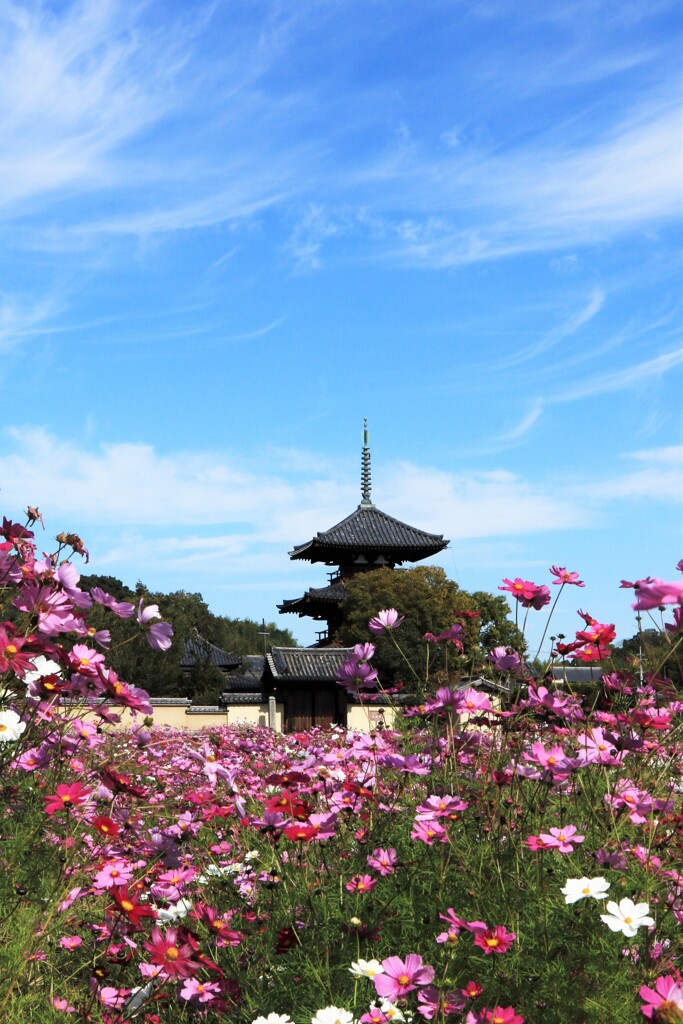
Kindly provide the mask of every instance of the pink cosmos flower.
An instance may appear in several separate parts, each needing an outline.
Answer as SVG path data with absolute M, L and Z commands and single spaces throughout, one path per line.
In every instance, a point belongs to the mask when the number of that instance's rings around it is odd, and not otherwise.
M 448 842 L 448 835 L 446 829 L 436 821 L 428 820 L 430 821 L 416 821 L 410 834 L 411 839 L 419 840 L 430 846 L 436 841 L 443 843 Z
M 518 577 L 513 580 L 504 578 L 503 585 L 498 587 L 499 590 L 511 593 L 517 600 L 529 600 L 534 594 L 537 588 L 536 584 L 530 581 L 525 581 Z
M 485 712 L 493 710 L 489 696 L 470 687 L 457 692 L 457 709 L 459 714 L 474 714 L 478 712 Z
M 645 1017 L 656 1022 L 663 1022 L 683 1020 L 683 983 L 680 976 L 665 975 L 656 979 L 654 989 L 644 985 L 639 990 L 640 997 L 646 1001 L 640 1008 Z
M 516 577 L 515 580 L 503 579 L 504 586 L 499 586 L 498 590 L 510 592 L 524 607 L 538 610 L 550 602 L 551 598 L 550 592 L 548 587 L 544 585 L 537 585 L 530 581 L 526 581 Z
M 371 632 L 380 635 L 398 628 L 404 620 L 405 616 L 400 616 L 395 609 L 392 608 L 381 611 L 369 621 L 368 626 Z
M 117 858 L 108 861 L 102 869 L 96 874 L 92 884 L 95 889 L 108 889 L 111 887 L 124 885 L 132 880 L 134 872 L 130 864 L 124 859 Z
M 560 567 L 553 565 L 550 570 L 551 574 L 557 577 L 553 582 L 554 585 L 563 585 L 567 584 L 571 585 L 575 585 L 579 587 L 584 587 L 585 585 L 583 581 L 579 580 L 579 572 L 570 572 L 564 567 Z
M 416 954 L 408 954 L 403 962 L 398 956 L 389 957 L 381 962 L 385 973 L 376 976 L 372 979 L 378 995 L 383 996 L 393 1002 L 420 986 L 428 985 L 433 981 L 435 972 L 433 967 L 423 964 L 422 957 Z
M 90 791 L 85 789 L 79 781 L 70 785 L 66 784 L 58 784 L 54 795 L 45 796 L 42 798 L 44 802 L 44 812 L 51 816 L 62 811 L 68 811 L 72 808 L 81 806 L 86 804 L 90 795 Z
M 378 880 L 367 874 L 363 875 L 356 875 L 345 885 L 345 889 L 350 892 L 357 892 L 364 893 L 372 891 L 376 885 Z
M 683 604 L 683 582 L 668 582 L 658 579 L 653 579 L 649 582 L 640 581 L 636 589 L 636 600 L 632 607 L 636 610 L 652 610 L 668 604 Z
M 220 995 L 220 985 L 217 983 L 206 982 L 202 983 L 195 978 L 185 978 L 185 980 L 180 992 L 180 998 L 186 1001 L 194 1000 L 200 1003 L 207 1003 L 211 1001 L 218 995 Z
M 370 867 L 378 871 L 380 875 L 384 877 L 394 873 L 395 868 L 398 859 L 396 850 L 392 848 L 385 849 L 379 848 L 374 850 L 372 854 L 367 857 L 367 862 Z
M 433 1020 L 438 1014 L 442 1020 L 462 1011 L 466 1004 L 466 1000 L 459 991 L 440 991 L 433 985 L 428 985 L 420 990 L 417 997 L 418 1005 L 416 1010 L 427 1020 Z
M 152 623 L 152 620 L 162 618 L 157 604 L 150 605 L 143 609 L 143 599 L 141 598 L 138 605 L 137 616 L 137 621 L 145 630 L 148 644 L 152 649 L 164 651 L 170 649 L 173 630 L 170 624 L 165 622 Z
M 447 930 L 437 935 L 435 941 L 440 944 L 448 944 L 452 945 L 456 943 L 459 937 L 461 930 L 468 928 L 468 923 L 456 915 L 452 908 L 449 908 L 445 914 L 440 914 L 439 918 L 447 922 L 448 926 Z
M 511 647 L 499 646 L 490 651 L 487 659 L 497 671 L 509 671 L 516 672 L 520 669 L 522 662 L 520 655 Z
M 468 808 L 468 802 L 451 795 L 432 795 L 416 808 L 416 820 L 421 821 L 433 820 L 439 818 L 448 818 L 456 821 L 461 812 Z
M 62 936 L 59 941 L 59 945 L 66 950 L 72 950 L 77 948 L 84 942 L 80 936 L 75 935 L 73 936 Z
M 584 841 L 585 836 L 576 834 L 577 830 L 575 826 L 569 825 L 562 828 L 551 828 L 548 833 L 540 833 L 539 838 L 545 845 L 545 849 L 555 849 L 559 852 L 564 854 L 573 852 L 573 844 L 578 845 Z
M 511 1006 L 504 1008 L 498 1006 L 490 1010 L 484 1008 L 481 1012 L 480 1019 L 482 1023 L 491 1024 L 524 1024 L 525 1018 L 515 1012 L 514 1008 Z
M 151 931 L 150 940 L 144 943 L 144 947 L 150 952 L 152 964 L 162 967 L 163 976 L 170 978 L 186 978 L 196 973 L 200 966 L 198 962 L 193 959 L 193 951 L 190 945 L 180 941 L 178 929 L 168 928 L 164 934 L 157 925 Z
M 474 945 L 482 949 L 486 955 L 495 954 L 503 954 L 508 950 L 516 938 L 516 933 L 507 933 L 504 926 L 497 926 L 483 930 L 478 930 L 475 934 Z
M 104 607 L 108 608 L 121 618 L 131 618 L 135 613 L 135 606 L 131 603 L 118 601 L 99 587 L 93 587 L 90 592 L 92 597 L 95 602 Z
M 70 1013 L 75 1013 L 76 1011 L 75 1007 L 71 1006 L 67 1000 L 59 997 L 53 997 L 52 1004 L 55 1009 L 61 1012 Z

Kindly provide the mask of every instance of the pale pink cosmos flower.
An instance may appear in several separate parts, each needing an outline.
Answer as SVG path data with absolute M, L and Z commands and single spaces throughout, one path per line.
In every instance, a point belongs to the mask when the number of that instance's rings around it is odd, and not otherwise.
M 539 833 L 539 837 L 542 841 L 547 849 L 555 849 L 560 853 L 564 854 L 573 852 L 573 846 L 581 843 L 585 840 L 585 835 L 577 835 L 577 828 L 571 824 L 562 828 L 551 828 L 548 833 Z
M 146 637 L 149 646 L 156 650 L 170 650 L 173 630 L 170 624 L 165 622 L 153 623 L 154 619 L 161 618 L 158 605 L 152 604 L 143 609 L 143 599 L 140 599 L 137 612 L 137 622 L 145 629 Z
M 400 616 L 395 609 L 391 608 L 377 612 L 379 613 L 369 621 L 368 626 L 371 632 L 380 635 L 398 628 L 404 620 L 405 616 Z

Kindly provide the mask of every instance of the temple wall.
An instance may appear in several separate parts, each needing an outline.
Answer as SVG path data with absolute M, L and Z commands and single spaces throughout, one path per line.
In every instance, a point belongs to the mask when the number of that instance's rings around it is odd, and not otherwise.
M 154 725 L 158 727 L 168 726 L 180 730 L 197 730 L 213 727 L 223 727 L 227 725 L 269 726 L 269 703 L 231 705 L 227 707 L 191 707 L 189 700 L 165 698 L 161 700 L 152 700 Z M 392 707 L 381 707 L 349 705 L 347 712 L 347 727 L 358 732 L 372 732 L 378 727 L 392 728 L 396 712 Z M 127 709 L 120 709 L 121 723 L 109 727 L 115 730 L 127 729 L 143 720 L 140 715 L 135 716 Z M 284 704 L 278 701 L 275 706 L 275 732 L 283 732 Z
M 392 728 L 396 717 L 396 710 L 391 707 L 380 707 L 369 705 L 349 705 L 347 709 L 347 728 L 361 732 L 372 732 L 378 727 Z

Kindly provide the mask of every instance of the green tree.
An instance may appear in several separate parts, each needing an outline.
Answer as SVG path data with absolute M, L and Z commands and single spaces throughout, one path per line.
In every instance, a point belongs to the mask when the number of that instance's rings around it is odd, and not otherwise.
M 459 657 L 451 644 L 430 646 L 430 667 L 438 672 L 451 671 L 463 673 L 477 670 L 483 666 L 486 653 L 493 647 L 501 644 L 523 650 L 523 635 L 508 618 L 509 610 L 505 598 L 481 592 L 472 593 L 462 590 L 440 567 L 419 566 L 411 569 L 381 569 L 358 574 L 346 583 L 349 595 L 343 607 L 344 620 L 335 638 L 344 646 L 351 646 L 369 639 L 368 622 L 380 609 L 393 607 L 406 619 L 395 636 L 406 658 L 419 674 L 423 674 L 425 659 L 424 633 L 438 634 L 447 630 L 457 621 L 462 622 L 464 651 Z M 380 645 L 373 662 L 380 672 L 380 678 L 387 682 L 405 681 L 408 686 L 414 680 L 403 657 L 389 639 Z M 458 618 L 458 613 L 477 610 L 479 618 Z
M 609 664 L 615 670 L 628 672 L 638 677 L 641 661 L 645 668 L 660 666 L 658 675 L 668 677 L 679 691 L 683 689 L 683 655 L 681 647 L 675 648 L 676 637 L 653 629 L 646 629 L 623 641 L 612 653 Z

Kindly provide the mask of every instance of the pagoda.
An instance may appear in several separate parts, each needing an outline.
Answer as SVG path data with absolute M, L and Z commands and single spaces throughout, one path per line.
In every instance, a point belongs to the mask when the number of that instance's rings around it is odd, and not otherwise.
M 348 595 L 346 582 L 358 573 L 386 567 L 393 568 L 407 562 L 419 561 L 443 550 L 449 542 L 441 535 L 431 534 L 401 522 L 377 508 L 371 499 L 371 461 L 367 423 L 365 419 L 364 424 L 361 475 L 361 503 L 350 515 L 328 530 L 318 533 L 308 542 L 298 545 L 289 553 L 291 559 L 319 562 L 336 568 L 329 573 L 327 586 L 308 589 L 301 597 L 284 601 L 278 607 L 279 613 L 292 613 L 326 623 L 326 628 L 318 632 L 317 646 L 324 647 L 330 644 L 343 619 L 342 606 Z

